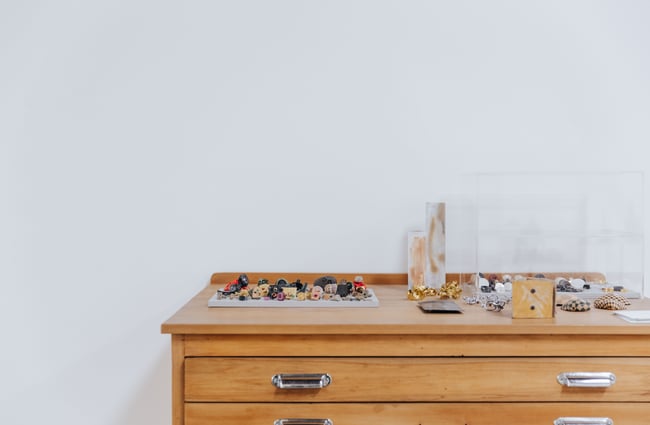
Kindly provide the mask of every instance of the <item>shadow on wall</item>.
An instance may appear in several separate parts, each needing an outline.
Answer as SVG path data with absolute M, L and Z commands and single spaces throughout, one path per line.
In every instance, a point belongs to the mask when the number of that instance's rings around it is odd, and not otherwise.
M 79 346 L 69 348 L 70 360 L 64 364 L 57 364 L 56 360 L 48 357 L 48 353 L 42 353 L 42 370 L 51 370 L 52 374 L 41 374 L 38 379 L 0 403 L 0 423 L 19 425 L 40 423 L 74 425 L 122 425 L 171 424 L 171 360 L 169 335 L 156 335 L 157 329 L 147 324 L 145 334 L 142 328 L 137 328 L 126 337 L 111 341 L 77 359 L 73 358 L 75 350 L 84 350 L 84 336 L 79 335 Z
M 171 350 L 168 346 L 164 351 L 160 353 L 147 370 L 145 375 L 141 379 L 127 403 L 122 414 L 113 422 L 117 425 L 171 424 Z M 162 336 L 169 339 L 169 334 Z

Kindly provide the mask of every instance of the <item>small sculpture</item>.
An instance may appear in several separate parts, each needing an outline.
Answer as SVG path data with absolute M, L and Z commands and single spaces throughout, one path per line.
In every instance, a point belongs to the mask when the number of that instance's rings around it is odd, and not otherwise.
M 314 281 L 313 286 L 318 286 L 324 289 L 325 285 L 330 284 L 337 284 L 337 280 L 334 276 L 326 275 L 328 276 L 324 276 L 320 277 Z
M 261 288 L 259 287 L 261 286 L 257 286 L 250 291 L 251 297 L 253 299 L 260 299 L 263 297 Z
M 582 292 L 582 288 L 576 288 L 572 283 L 574 282 L 569 282 L 568 280 L 561 278 L 557 280 L 556 289 L 559 292 Z
M 311 294 L 310 296 L 311 300 L 319 300 L 322 298 L 323 292 L 323 288 L 320 286 L 313 286 L 311 290 Z
M 228 283 L 222 291 L 223 294 L 227 295 L 236 293 L 247 287 L 249 282 L 247 274 L 240 274 L 238 278 Z
M 281 293 L 283 289 L 282 287 L 276 284 L 277 285 L 270 285 L 269 288 L 269 294 L 268 294 L 271 299 L 276 299 L 279 293 Z
M 361 290 L 365 291 L 366 287 L 362 276 L 355 276 L 353 283 L 353 285 L 355 292 L 361 292 Z
M 325 285 L 324 290 L 325 294 L 336 294 L 337 292 L 338 285 L 334 283 L 330 283 L 330 284 Z
M 352 292 L 353 286 L 352 282 L 348 282 L 344 280 L 342 282 L 337 285 L 337 289 L 336 293 L 341 297 L 345 297 L 349 295 Z

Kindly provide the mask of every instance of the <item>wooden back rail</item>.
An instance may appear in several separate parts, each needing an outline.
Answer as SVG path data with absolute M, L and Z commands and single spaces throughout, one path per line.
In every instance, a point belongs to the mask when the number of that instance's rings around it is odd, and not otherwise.
M 268 279 L 269 283 L 273 283 L 279 279 L 284 278 L 291 282 L 299 279 L 303 282 L 311 283 L 320 277 L 328 275 L 341 279 L 352 281 L 357 276 L 363 276 L 364 282 L 368 285 L 402 284 L 406 285 L 408 281 L 408 277 L 407 273 L 352 273 L 348 272 L 338 273 L 315 273 L 311 272 L 299 273 L 293 272 L 289 273 L 281 272 L 220 272 L 212 274 L 209 284 L 222 286 L 235 279 L 242 273 L 246 273 L 249 279 L 249 283 L 255 285 L 261 279 Z M 541 272 L 545 277 L 550 279 L 554 279 L 558 277 L 571 278 L 581 278 L 591 282 L 606 283 L 606 278 L 603 273 L 593 272 Z M 454 281 L 461 283 L 466 282 L 470 282 L 474 273 L 447 273 L 446 278 L 447 282 Z M 499 280 L 505 274 L 509 274 L 513 277 L 519 275 L 532 278 L 538 273 L 484 273 L 485 277 L 495 274 Z

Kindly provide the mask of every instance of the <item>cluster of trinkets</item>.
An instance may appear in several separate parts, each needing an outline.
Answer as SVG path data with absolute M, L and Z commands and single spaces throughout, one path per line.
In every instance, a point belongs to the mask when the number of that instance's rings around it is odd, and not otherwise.
M 476 285 L 479 292 L 475 295 L 464 296 L 463 301 L 469 305 L 478 305 L 488 311 L 501 312 L 511 300 L 512 288 L 512 282 L 515 280 L 521 280 L 525 279 L 522 275 L 517 275 L 513 278 L 511 275 L 505 274 L 500 278 L 495 274 L 491 274 L 486 277 L 482 272 L 472 277 L 470 285 Z
M 592 290 L 595 291 L 600 291 L 606 293 L 623 293 L 628 292 L 623 285 L 610 285 L 602 283 L 588 282 L 586 278 L 570 278 L 558 277 L 555 279 L 557 292 L 569 292 L 574 293 Z
M 608 292 L 598 297 L 593 300 L 593 306 L 598 309 L 611 310 L 623 310 L 627 308 L 627 306 L 631 305 L 630 301 L 624 296 L 620 294 L 612 292 Z M 558 304 L 562 310 L 566 311 L 579 312 L 591 310 L 592 303 L 588 301 L 573 296 L 568 299 Z
M 510 302 L 511 298 L 505 295 L 496 293 L 489 294 L 479 294 L 475 296 L 469 296 L 463 297 L 464 302 L 469 305 L 479 305 L 483 308 L 488 311 L 493 311 L 498 312 L 502 311 L 509 302 Z
M 594 289 L 593 287 L 600 287 L 604 294 L 594 299 L 593 303 L 587 300 L 572 296 L 558 304 L 563 311 L 578 312 L 582 312 L 589 311 L 592 306 L 598 309 L 613 310 L 621 310 L 626 308 L 630 303 L 626 297 L 621 293 L 627 292 L 623 286 L 604 286 L 601 284 L 589 283 L 583 278 L 576 278 L 568 279 L 561 277 L 555 278 L 557 293 L 576 293 L 576 294 Z
M 455 280 L 444 284 L 438 289 L 430 287 L 418 286 L 408 290 L 407 296 L 409 300 L 414 300 L 418 301 L 428 297 L 438 297 L 441 299 L 458 299 L 463 291 Z
M 519 274 L 513 277 L 509 274 L 505 274 L 500 278 L 495 274 L 491 274 L 486 277 L 482 272 L 473 277 L 472 281 L 476 281 L 476 285 L 481 292 L 486 293 L 496 292 L 499 293 L 510 292 L 512 289 L 512 282 L 517 281 L 525 280 L 529 278 Z M 557 277 L 555 279 L 557 292 L 581 292 L 584 290 L 592 289 L 592 284 L 588 283 L 585 278 L 571 278 Z M 603 287 L 603 291 L 610 292 L 623 292 L 626 290 L 621 286 L 613 286 L 611 287 Z M 531 277 L 537 279 L 548 279 L 545 275 L 540 272 Z
M 352 282 L 343 279 L 338 280 L 333 276 L 323 276 L 316 279 L 312 285 L 299 279 L 291 282 L 284 278 L 277 279 L 275 283 L 270 283 L 268 279 L 259 279 L 256 285 L 249 284 L 249 280 L 247 274 L 241 274 L 238 278 L 226 284 L 224 288 L 217 292 L 218 299 L 227 299 L 243 301 L 254 300 L 283 301 L 287 300 L 306 301 L 362 301 L 370 298 L 372 294 L 365 284 L 362 276 L 356 276 Z
M 515 275 L 514 278 L 509 274 L 505 274 L 500 278 L 495 274 L 491 274 L 486 277 L 483 273 L 478 273 L 471 281 L 475 281 L 478 288 L 482 293 L 510 293 L 512 290 L 512 282 L 527 279 L 521 275 Z M 539 274 L 534 277 L 537 278 L 543 278 L 543 275 Z
M 525 276 L 517 275 L 513 278 L 506 274 L 499 280 L 495 274 L 490 275 L 486 278 L 483 274 L 479 274 L 474 278 L 480 291 L 477 296 L 468 296 L 463 298 L 466 304 L 477 304 L 489 311 L 502 311 L 509 301 L 512 288 L 512 282 L 527 279 Z M 587 300 L 572 296 L 557 304 L 562 311 L 579 312 L 585 312 L 590 310 L 592 306 L 598 309 L 617 310 L 625 309 L 631 303 L 622 294 L 626 289 L 622 286 L 604 286 L 600 289 L 605 293 L 593 300 L 593 304 Z M 578 294 L 584 291 L 592 290 L 603 285 L 587 282 L 585 278 L 575 278 L 567 279 L 563 277 L 555 277 L 556 291 L 563 294 Z M 545 274 L 534 274 L 535 279 L 546 279 Z

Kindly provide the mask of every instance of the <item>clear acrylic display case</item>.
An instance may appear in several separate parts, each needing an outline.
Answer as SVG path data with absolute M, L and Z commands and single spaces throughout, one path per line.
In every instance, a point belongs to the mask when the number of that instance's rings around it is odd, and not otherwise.
M 449 240 L 456 241 L 457 247 L 451 246 L 450 254 L 461 248 L 463 255 L 455 254 L 451 258 L 462 258 L 463 265 L 451 265 L 450 270 L 457 267 L 462 271 L 472 270 L 476 273 L 487 273 L 531 276 L 542 273 L 551 278 L 560 276 L 569 279 L 585 278 L 594 292 L 609 288 L 623 289 L 628 297 L 635 298 L 643 295 L 644 266 L 643 201 L 643 174 L 635 172 L 622 173 L 554 174 L 543 173 L 509 174 L 500 173 L 476 175 L 473 201 L 458 208 L 461 219 L 457 217 L 458 223 L 450 222 L 449 231 L 455 233 L 463 229 L 463 235 L 459 237 L 448 235 Z M 451 221 L 454 214 L 448 214 Z

